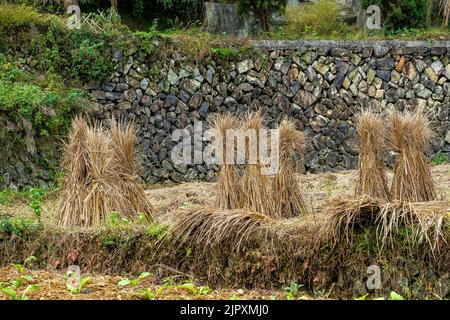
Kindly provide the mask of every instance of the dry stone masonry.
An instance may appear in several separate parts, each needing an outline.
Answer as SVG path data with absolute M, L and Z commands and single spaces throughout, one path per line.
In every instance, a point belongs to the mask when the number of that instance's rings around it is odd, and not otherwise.
M 167 180 L 177 181 L 214 180 L 216 169 L 203 164 L 174 166 L 170 157 L 171 150 L 177 142 L 171 141 L 171 134 L 175 129 L 192 128 L 193 121 L 206 120 L 214 113 L 229 112 L 238 114 L 250 110 L 263 110 L 271 128 L 285 116 L 296 120 L 298 127 L 306 132 L 310 140 L 303 162 L 303 169 L 313 172 L 332 171 L 355 168 L 357 162 L 358 146 L 357 135 L 354 124 L 355 114 L 364 107 L 380 111 L 424 108 L 429 116 L 434 134 L 429 154 L 450 153 L 450 42 L 370 41 L 253 41 L 252 48 L 233 61 L 213 56 L 193 62 L 179 52 L 171 52 L 165 60 L 149 65 L 144 55 L 134 50 L 130 56 L 116 54 L 116 70 L 109 80 L 98 84 L 86 84 L 85 88 L 90 91 L 94 105 L 90 112 L 93 118 L 106 119 L 113 115 L 135 121 L 139 129 L 138 136 L 139 158 L 143 168 L 142 179 L 150 183 Z
M 264 111 L 271 128 L 285 116 L 296 119 L 298 126 L 308 134 L 310 141 L 304 161 L 304 169 L 315 172 L 355 168 L 357 158 L 357 136 L 354 126 L 354 115 L 362 108 L 369 108 L 381 111 L 394 109 L 399 110 L 425 108 L 430 118 L 434 135 L 429 155 L 439 152 L 450 153 L 450 56 L 449 42 L 398 42 L 272 41 L 255 41 L 252 46 L 259 50 L 249 52 L 233 63 L 215 59 L 205 59 L 195 64 L 186 62 L 186 57 L 175 51 L 161 66 L 159 83 L 152 84 L 148 76 L 149 68 L 138 53 L 122 64 L 110 81 L 102 83 L 92 94 L 97 104 L 95 117 L 106 118 L 113 114 L 135 120 L 139 125 L 139 142 L 144 170 L 143 179 L 148 182 L 167 180 L 177 181 L 210 180 L 215 176 L 215 168 L 204 165 L 174 166 L 170 158 L 170 152 L 176 142 L 171 141 L 171 132 L 175 129 L 185 128 L 197 120 L 207 120 L 209 115 L 219 112 L 241 113 L 250 109 Z

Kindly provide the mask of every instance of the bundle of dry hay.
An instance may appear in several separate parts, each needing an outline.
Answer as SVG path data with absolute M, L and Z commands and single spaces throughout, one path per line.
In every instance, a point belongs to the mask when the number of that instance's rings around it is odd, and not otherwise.
M 241 167 L 233 164 L 220 164 L 218 187 L 219 189 L 215 204 L 222 209 L 244 209 L 265 214 L 272 217 L 293 217 L 307 212 L 306 207 L 299 184 L 294 175 L 294 168 L 291 161 L 294 154 L 303 150 L 305 143 L 305 135 L 297 129 L 292 121 L 283 120 L 279 127 L 279 167 L 274 175 L 266 175 L 261 171 L 269 165 L 262 162 L 260 148 L 260 130 L 265 128 L 263 124 L 263 115 L 259 112 L 248 112 L 241 121 L 227 114 L 218 116 L 213 119 L 211 126 L 222 136 L 224 156 L 226 152 L 228 142 L 234 146 L 233 151 L 236 155 L 236 144 L 232 141 L 227 141 L 226 132 L 230 129 L 239 129 L 246 134 L 243 146 L 245 150 L 238 150 L 245 153 L 246 162 Z M 254 137 L 254 141 L 249 140 L 250 135 Z M 270 148 L 268 141 L 266 147 Z M 273 150 L 267 150 L 270 154 Z M 249 132 L 253 130 L 253 135 Z
M 218 177 L 218 193 L 216 199 L 216 205 L 222 209 L 231 209 L 238 208 L 240 205 L 242 193 L 242 185 L 236 166 L 232 164 L 226 164 L 227 148 L 226 149 L 227 141 L 227 130 L 236 128 L 239 124 L 239 120 L 235 117 L 229 114 L 221 114 L 211 119 L 210 128 L 217 130 L 217 132 L 222 138 L 222 151 L 223 163 L 220 165 Z M 232 140 L 230 143 L 234 143 Z
M 194 249 L 199 250 L 205 254 L 211 254 L 211 250 L 217 247 L 229 246 L 234 251 L 239 251 L 241 244 L 251 237 L 265 235 L 269 232 L 276 222 L 271 218 L 263 214 L 243 209 L 227 210 L 221 210 L 216 208 L 203 206 L 185 209 L 181 209 L 175 213 L 172 227 L 171 227 L 169 239 L 175 240 L 188 247 Z
M 384 122 L 380 116 L 369 111 L 362 111 L 357 117 L 357 127 L 360 141 L 359 144 L 358 171 L 359 178 L 356 190 L 357 194 L 362 194 L 386 200 L 390 200 L 390 193 L 387 182 L 387 178 L 385 166 L 383 160 L 386 150 L 386 132 Z
M 82 117 L 76 117 L 73 121 L 68 143 L 64 147 L 61 166 L 65 176 L 62 182 L 62 190 L 60 198 L 58 224 L 62 226 L 69 226 L 88 227 L 104 223 L 108 214 L 115 211 L 129 218 L 134 218 L 140 213 L 144 213 L 147 219 L 151 219 L 151 206 L 147 201 L 142 187 L 137 183 L 136 165 L 134 158 L 134 150 L 135 136 L 133 126 L 112 120 L 111 129 L 107 131 L 97 122 L 90 127 Z
M 273 178 L 272 185 L 272 190 L 271 200 L 273 204 L 272 209 L 275 216 L 289 218 L 297 216 L 301 214 L 307 214 L 307 209 L 302 194 L 301 188 L 294 174 L 294 167 L 292 163 L 293 156 L 297 153 L 303 151 L 306 141 L 304 133 L 296 129 L 295 123 L 289 120 L 283 120 L 279 127 L 279 137 L 280 141 L 279 146 L 279 169 L 277 173 Z
M 401 115 L 397 113 L 391 113 L 389 117 L 391 125 L 393 143 L 393 147 L 397 150 L 398 155 L 394 163 L 394 174 L 391 192 L 396 199 L 416 202 L 429 201 L 435 200 L 437 196 L 432 178 L 429 164 L 425 154 L 425 151 L 429 144 L 431 133 L 427 117 L 420 111 L 414 112 L 406 112 Z
M 348 198 L 344 196 L 334 198 L 329 201 L 328 213 L 328 217 L 321 234 L 329 241 L 335 244 L 341 241 L 345 241 L 351 243 L 356 230 L 376 226 L 377 230 L 378 240 L 381 244 L 380 249 L 381 251 L 387 243 L 393 244 L 396 236 L 403 227 L 406 232 L 407 241 L 411 247 L 424 243 L 428 245 L 432 252 L 440 248 L 442 243 L 445 243 L 444 232 L 446 227 L 444 222 L 450 209 L 450 202 L 446 201 L 422 202 L 403 202 L 399 201 L 387 202 L 379 198 L 373 198 L 366 195 L 356 197 Z
M 244 132 L 247 130 L 253 130 L 256 135 L 256 141 L 252 141 L 255 145 L 250 145 L 251 141 L 245 140 L 245 151 L 247 162 L 243 174 L 243 189 L 245 193 L 238 208 L 243 208 L 269 215 L 273 215 L 272 201 L 273 201 L 271 189 L 271 177 L 262 174 L 263 164 L 259 158 L 260 152 L 259 148 L 260 144 L 259 141 L 260 137 L 259 134 L 260 130 L 264 128 L 263 123 L 263 118 L 261 112 L 249 112 L 244 119 L 241 128 Z M 256 163 L 248 163 L 251 154 L 255 152 L 256 154 Z

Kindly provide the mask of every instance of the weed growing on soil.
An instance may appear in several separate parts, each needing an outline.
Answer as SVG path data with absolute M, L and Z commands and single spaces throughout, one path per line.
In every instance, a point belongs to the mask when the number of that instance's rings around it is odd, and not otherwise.
M 442 165 L 447 163 L 448 161 L 448 157 L 446 153 L 440 152 L 436 154 L 432 160 L 432 164 L 435 165 Z
M 15 300 L 29 300 L 27 294 L 32 291 L 37 290 L 41 287 L 35 284 L 28 284 L 23 291 L 20 291 L 24 284 L 29 283 L 34 281 L 33 277 L 27 273 L 27 266 L 31 265 L 36 259 L 33 255 L 24 260 L 24 264 L 11 264 L 17 270 L 18 276 L 14 280 L 7 282 L 0 282 L 0 292 L 6 294 L 10 299 Z
M 139 284 L 141 280 L 151 275 L 151 273 L 147 272 L 142 272 L 138 277 L 130 279 L 128 278 L 122 278 L 118 283 L 119 286 L 126 286 L 128 285 L 135 286 Z
M 72 294 L 78 294 L 82 292 L 82 291 L 89 282 L 91 282 L 91 278 L 87 277 L 85 278 L 81 278 L 77 286 L 76 284 L 75 286 L 68 283 L 66 286 L 67 286 L 68 291 Z M 70 277 L 75 276 L 73 275 L 75 274 L 71 273 L 67 276 Z
M 299 293 L 301 288 L 304 287 L 302 284 L 297 284 L 296 282 L 292 282 L 290 285 L 290 286 L 284 288 L 284 291 L 287 299 L 289 300 L 293 300 L 297 297 Z
M 36 219 L 25 216 L 13 216 L 6 214 L 0 214 L 0 239 L 14 235 L 18 237 L 23 239 L 27 239 L 31 236 L 35 234 L 40 230 L 42 226 Z
M 198 287 L 193 283 L 189 281 L 181 284 L 175 284 L 173 277 L 167 277 L 163 280 L 164 284 L 155 291 L 148 288 L 140 290 L 140 294 L 143 299 L 151 300 L 155 300 L 163 293 L 169 291 L 185 291 L 190 294 L 198 297 L 199 296 L 207 295 L 211 293 L 212 289 L 207 286 L 202 286 Z

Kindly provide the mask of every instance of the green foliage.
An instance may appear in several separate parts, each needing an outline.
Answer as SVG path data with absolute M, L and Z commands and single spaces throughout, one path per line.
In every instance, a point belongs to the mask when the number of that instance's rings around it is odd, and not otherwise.
M 404 297 L 394 291 L 393 291 L 389 293 L 391 294 L 390 295 L 389 300 L 404 300 Z
M 36 259 L 33 255 L 24 260 L 24 264 L 11 264 L 17 270 L 18 276 L 14 280 L 6 282 L 0 282 L 0 291 L 8 296 L 12 300 L 27 300 L 29 299 L 27 295 L 30 291 L 38 290 L 39 286 L 35 284 L 27 284 L 26 288 L 20 293 L 21 288 L 24 284 L 29 283 L 34 281 L 33 277 L 27 273 L 27 266 L 31 265 Z
M 165 224 L 153 224 L 149 226 L 147 230 L 147 234 L 151 237 L 156 239 L 159 240 L 165 237 L 169 229 L 169 226 Z
M 110 213 L 107 218 L 107 224 L 110 226 L 116 226 L 127 225 L 131 222 L 125 217 L 121 217 L 120 213 L 114 211 Z
M 118 283 L 119 286 L 125 286 L 129 285 L 134 286 L 138 285 L 141 280 L 151 275 L 151 273 L 147 272 L 143 272 L 136 278 L 128 279 L 130 278 L 122 278 Z
M 217 48 L 213 48 L 212 47 L 211 52 L 213 55 L 217 55 L 220 59 L 225 60 L 233 60 L 237 59 L 245 52 L 245 48 L 222 47 L 221 47 Z
M 39 27 L 47 26 L 49 22 L 49 16 L 39 13 L 34 9 L 30 6 L 22 5 L 2 4 L 0 12 L 0 32 L 3 30 L 7 30 L 13 28 L 18 28 L 29 27 L 31 23 Z
M 157 30 L 158 22 L 158 20 L 154 20 L 153 23 L 148 32 L 135 32 L 135 35 L 138 39 L 139 48 L 145 53 L 148 54 L 152 54 L 157 50 L 159 42 L 158 43 L 159 33 Z
M 194 283 L 188 282 L 180 285 L 178 285 L 175 287 L 178 289 L 183 289 L 187 291 L 193 295 L 207 295 L 213 291 L 207 286 L 204 286 L 198 287 L 193 284 Z
M 1 287 L 2 283 L 0 283 L 0 292 L 2 292 L 9 296 L 10 300 L 29 300 L 29 298 L 27 294 L 32 291 L 39 290 L 40 286 L 33 284 L 32 285 L 28 285 L 22 293 L 19 293 L 18 290 L 17 290 L 12 287 Z
M 447 153 L 441 152 L 439 152 L 433 157 L 432 162 L 433 165 L 439 165 L 446 164 L 448 161 L 448 157 Z
M 111 43 L 114 43 L 112 38 L 116 36 L 116 30 L 110 27 L 110 33 L 106 32 L 102 33 L 94 33 L 90 24 L 82 24 L 82 28 L 78 30 L 68 30 L 55 20 L 52 20 L 45 36 L 35 44 L 39 54 L 42 54 L 42 58 L 39 62 L 39 66 L 44 70 L 86 81 L 95 81 L 102 80 L 110 76 L 113 69 L 112 58 L 112 50 Z
M 24 239 L 28 239 L 32 235 L 36 233 L 41 227 L 40 223 L 34 219 L 27 217 L 22 216 L 18 216 L 0 215 L 0 239 L 6 236 L 7 237 L 14 235 Z
M 192 295 L 198 296 L 202 296 L 210 294 L 213 290 L 207 286 L 201 286 L 199 287 L 190 281 L 180 284 L 176 285 L 173 277 L 167 277 L 163 280 L 164 284 L 155 291 L 150 290 L 152 289 L 147 288 L 140 291 L 141 295 L 144 299 L 150 300 L 154 300 L 158 298 L 161 294 L 168 290 L 174 289 L 175 290 L 184 290 Z
M 80 110 L 84 95 L 83 91 L 66 87 L 62 78 L 52 73 L 47 75 L 45 80 L 22 70 L 19 66 L 4 55 L 0 54 L 0 111 L 4 119 L 16 125 L 16 129 L 12 132 L 2 131 L 0 138 L 0 144 L 9 145 L 20 154 L 26 143 L 25 139 L 36 141 L 42 138 L 65 135 L 69 128 L 72 116 Z M 31 125 L 31 129 L 25 129 L 27 125 Z
M 82 278 L 77 286 L 74 286 L 68 283 L 66 286 L 68 290 L 71 294 L 77 294 L 81 293 L 85 286 L 90 282 L 91 282 L 91 278 L 87 277 L 88 278 Z M 69 277 L 71 277 L 75 274 L 71 273 L 70 272 Z
M 288 300 L 292 300 L 296 298 L 298 295 L 300 291 L 300 289 L 304 286 L 301 284 L 297 284 L 296 282 L 292 282 L 289 286 L 284 288 L 284 290 L 286 297 Z
M 1 190 L 0 193 L 0 205 L 7 205 L 11 204 L 16 194 L 16 193 L 12 191 L 13 190 L 6 188 L 8 189 Z
M 44 194 L 44 190 L 37 188 L 31 188 L 29 191 L 31 201 L 29 205 L 32 209 L 34 213 L 37 218 L 40 218 L 42 211 L 42 201 L 41 199 Z
M 363 7 L 366 8 L 370 5 L 376 5 L 380 6 L 384 29 L 391 31 L 404 29 L 425 27 L 427 25 L 428 13 L 428 0 L 361 0 Z
M 84 39 L 81 43 L 78 50 L 74 53 L 72 61 L 73 65 L 71 72 L 72 77 L 76 79 L 102 80 L 112 72 L 113 66 L 111 62 L 111 57 L 108 55 L 104 55 L 105 44 L 102 42 L 95 43 L 92 39 Z
M 286 12 L 286 17 L 288 22 L 285 28 L 285 37 L 292 38 L 297 38 L 306 36 L 309 38 L 319 37 L 325 35 L 329 36 L 346 33 L 348 31 L 340 15 L 340 5 L 332 0 L 319 0 L 319 1 L 306 4 L 300 7 L 296 6 L 289 6 Z

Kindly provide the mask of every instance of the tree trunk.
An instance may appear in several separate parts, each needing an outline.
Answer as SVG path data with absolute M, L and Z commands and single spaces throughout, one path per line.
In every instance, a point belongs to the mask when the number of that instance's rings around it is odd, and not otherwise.
M 269 30 L 269 17 L 270 13 L 267 10 L 261 9 L 258 12 L 258 14 L 260 21 L 262 27 L 265 32 L 268 32 Z
M 116 12 L 117 10 L 117 5 L 118 7 L 117 0 L 111 0 L 111 4 L 112 10 L 113 8 Z
M 64 8 L 66 9 L 71 5 L 79 5 L 79 0 L 64 0 Z

